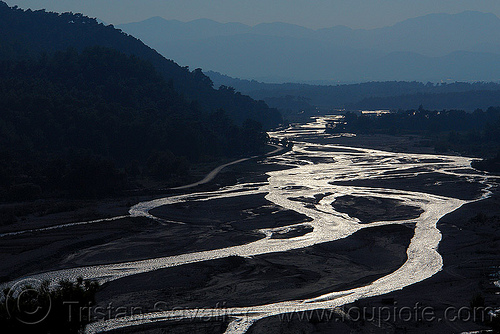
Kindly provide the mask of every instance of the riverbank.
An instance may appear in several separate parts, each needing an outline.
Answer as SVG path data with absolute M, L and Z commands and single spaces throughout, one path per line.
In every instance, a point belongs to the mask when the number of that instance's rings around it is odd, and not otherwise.
M 406 261 L 406 250 L 413 234 L 413 228 L 400 225 L 390 225 L 360 230 L 348 238 L 312 246 L 308 248 L 267 254 L 245 258 L 236 256 L 184 265 L 131 276 L 105 284 L 97 296 L 101 308 L 109 304 L 122 306 L 126 309 L 138 308 L 145 312 L 155 311 L 155 306 L 162 302 L 162 310 L 220 307 L 251 306 L 261 305 L 283 301 L 312 298 L 325 293 L 344 290 L 362 286 L 395 270 Z
M 135 196 L 123 198 L 94 201 L 42 201 L 31 203 L 21 203 L 19 209 L 27 213 L 22 220 L 12 224 L 0 226 L 0 234 L 20 231 L 33 230 L 17 235 L 9 235 L 1 237 L 0 250 L 0 282 L 6 282 L 24 275 L 79 266 L 124 262 L 219 248 L 248 243 L 259 239 L 264 236 L 250 229 L 228 229 L 226 225 L 220 227 L 193 225 L 171 224 L 141 217 L 127 217 L 130 206 L 134 203 L 153 199 L 158 196 Z M 233 184 L 243 179 L 267 181 L 266 171 L 275 170 L 276 166 L 261 164 L 261 157 L 257 157 L 235 164 L 231 164 L 225 168 L 217 168 L 217 173 L 208 173 L 211 179 L 193 187 L 180 190 L 165 190 L 165 194 L 186 193 L 193 191 L 201 191 L 216 190 L 223 186 Z M 284 213 L 282 220 L 298 221 L 293 212 Z M 51 227 L 82 222 L 95 221 L 94 223 L 77 225 L 51 229 Z M 273 145 L 268 154 L 273 155 L 281 152 Z M 270 202 L 264 201 L 264 205 L 270 206 Z M 117 219 L 100 221 L 112 217 Z M 254 204 L 255 208 L 263 204 Z
M 264 319 L 256 323 L 248 333 L 252 334 L 259 333 L 376 333 L 458 333 L 492 329 L 487 312 L 482 312 L 480 307 L 495 309 L 500 308 L 500 288 L 494 285 L 499 269 L 500 257 L 498 253 L 500 246 L 500 195 L 496 193 L 490 198 L 468 204 L 440 219 L 438 226 L 443 236 L 439 246 L 439 251 L 444 260 L 443 269 L 431 278 L 391 293 L 358 301 L 340 308 L 346 313 L 342 314 L 322 310 L 310 313 L 281 315 Z
M 391 285 L 400 286 L 407 281 L 411 284 L 418 281 L 419 274 L 424 278 L 433 275 L 441 266 L 441 257 L 435 257 L 432 248 L 437 246 L 440 236 L 439 232 L 413 238 L 411 249 L 415 255 L 404 268 L 415 268 L 411 271 L 400 270 L 401 275 L 394 275 L 399 281 L 378 280 L 401 267 L 406 260 L 379 276 L 369 270 L 375 266 L 391 267 L 387 257 L 372 248 L 378 244 L 373 239 L 365 243 L 359 241 L 359 236 L 365 233 L 372 235 L 376 233 L 372 227 L 340 239 L 290 251 L 252 256 L 252 261 L 276 254 L 281 261 L 269 261 L 269 268 L 256 269 L 248 264 L 246 259 L 236 257 L 229 263 L 224 262 L 227 258 L 187 264 L 181 266 L 124 278 L 104 285 L 103 294 L 107 288 L 111 289 L 101 303 L 125 303 L 125 308 L 130 308 L 137 302 L 141 310 L 154 300 L 168 300 L 170 309 L 181 307 L 185 309 L 218 307 L 205 302 L 209 301 L 228 306 L 255 306 L 263 303 L 262 310 L 273 309 L 268 303 L 314 297 L 335 292 L 342 293 L 347 290 L 365 285 L 377 279 L 379 284 L 368 293 L 391 290 Z M 428 168 L 446 172 L 446 167 L 466 169 L 469 159 L 420 156 L 407 156 L 353 149 L 348 149 L 349 155 L 338 154 L 334 161 L 329 154 L 307 154 L 311 151 L 317 151 L 318 146 L 300 147 L 282 160 L 301 167 L 278 175 L 284 175 L 278 181 L 271 176 L 270 183 L 274 188 L 270 192 L 276 202 L 300 212 L 307 212 L 317 218 L 316 212 L 328 213 L 328 202 L 335 207 L 331 191 L 357 195 L 374 201 L 373 205 L 368 205 L 355 198 L 340 197 L 343 208 L 358 211 L 360 207 L 367 210 L 363 214 L 368 218 L 372 212 L 381 220 L 383 215 L 396 220 L 408 218 L 408 222 L 396 227 L 411 230 L 413 219 L 420 219 L 420 212 L 407 206 L 400 207 L 401 202 L 387 198 L 406 200 L 405 204 L 437 202 L 446 205 L 446 200 L 419 193 L 411 195 L 412 200 L 408 202 L 409 193 L 382 189 L 375 190 L 366 188 L 358 189 L 343 186 L 331 188 L 327 179 L 341 179 L 350 173 L 357 175 L 362 179 L 370 175 L 382 175 L 384 171 L 393 171 L 400 175 L 402 184 L 415 173 L 406 166 L 420 165 L 427 167 L 421 173 L 429 173 Z M 215 223 L 207 218 L 213 218 L 201 209 L 196 196 L 179 201 L 179 208 L 167 201 L 162 208 L 155 209 L 157 215 L 163 210 L 164 217 L 179 217 L 183 221 L 190 221 L 182 210 L 193 210 L 195 218 L 192 223 L 204 224 Z M 435 215 L 436 220 L 417 225 L 419 231 L 432 229 L 438 218 L 447 211 L 435 206 L 427 210 L 424 216 Z M 387 246 L 393 244 L 390 238 L 404 239 L 392 230 L 383 230 L 381 244 Z M 293 278 L 301 278 L 302 282 L 288 281 L 289 275 L 279 274 L 281 282 L 276 282 L 270 273 L 282 270 L 291 272 Z M 247 276 L 240 275 L 238 271 L 242 266 L 245 273 L 257 271 L 264 281 L 256 281 Z M 327 244 L 334 247 L 332 252 L 323 252 L 324 258 L 310 251 Z M 327 263 L 327 269 L 323 273 L 315 267 L 316 258 Z M 158 289 L 160 277 L 171 277 L 163 288 Z M 339 257 L 346 259 L 344 263 L 329 263 L 325 260 Z M 335 225 L 336 221 L 332 216 L 339 216 L 335 213 L 331 216 L 319 215 Z M 294 267 L 290 268 L 282 263 L 289 255 Z M 183 270 L 188 271 L 187 277 L 179 283 L 175 280 L 179 275 L 183 277 Z M 338 274 L 347 281 L 339 285 L 334 283 Z M 438 177 L 426 190 L 438 187 L 440 183 Z M 421 183 L 411 179 L 409 191 Z M 179 289 L 169 294 L 169 282 Z M 158 328 L 168 328 L 170 324 L 158 323 Z M 354 250 L 354 255 L 344 254 L 345 249 Z M 315 219 L 314 231 L 322 226 Z M 125 291 L 125 296 L 117 297 L 117 291 Z M 329 283 L 321 288 L 322 278 Z M 332 166 L 323 165 L 326 158 Z M 471 193 L 481 194 L 476 187 Z M 305 286 L 310 294 L 302 294 Z M 385 229 L 395 227 L 388 225 L 379 228 Z M 361 275 L 356 279 L 349 274 Z M 224 207 L 231 207 L 230 203 L 224 203 Z M 313 211 L 303 211 L 302 206 Z M 192 277 L 202 277 L 198 282 Z M 460 172 L 455 178 L 463 178 Z M 428 266 L 430 270 L 417 266 Z M 407 247 L 403 246 L 405 256 Z M 189 287 L 183 287 L 184 281 Z M 299 300 L 297 309 L 301 308 Z M 427 242 L 434 246 L 426 246 Z
M 434 252 L 441 235 L 434 226 L 439 217 L 459 206 L 464 202 L 428 195 L 436 194 L 467 198 L 477 197 L 485 186 L 482 177 L 473 178 L 466 158 L 412 156 L 346 148 L 326 147 L 334 152 L 322 153 L 320 145 L 299 146 L 288 155 L 260 161 L 247 161 L 230 166 L 213 180 L 184 195 L 141 205 L 152 209 L 162 220 L 144 220 L 154 225 L 144 230 L 93 245 L 84 245 L 76 250 L 55 256 L 50 265 L 57 268 L 85 267 L 89 265 L 148 259 L 147 263 L 125 263 L 110 267 L 78 268 L 61 276 L 57 272 L 48 277 L 74 277 L 71 273 L 84 274 L 91 278 L 111 277 L 116 280 L 105 283 L 97 297 L 99 308 L 115 304 L 113 316 L 123 309 L 139 308 L 143 312 L 154 310 L 157 301 L 168 309 L 209 307 L 252 306 L 262 304 L 262 315 L 275 313 L 266 313 L 267 303 L 310 298 L 334 292 L 341 294 L 347 289 L 365 286 L 375 280 L 379 281 L 373 290 L 361 288 L 354 294 L 363 302 L 365 294 L 374 295 L 417 282 L 436 273 L 441 266 L 441 257 Z M 349 183 L 358 180 L 380 181 L 377 187 L 356 187 Z M 453 188 L 453 179 L 462 181 L 480 186 Z M 404 223 L 382 222 L 369 222 L 385 218 L 397 220 L 408 218 Z M 265 235 L 269 238 L 243 247 L 223 248 L 262 239 Z M 381 305 L 394 305 L 394 298 L 380 298 Z M 208 249 L 216 250 L 195 255 L 191 252 Z M 260 326 L 277 318 L 271 318 L 256 322 Z M 44 250 L 49 253 L 55 244 L 48 243 Z M 88 231 L 79 230 L 83 237 L 93 228 L 90 223 Z M 414 175 L 429 175 L 425 182 Z M 168 255 L 180 255 L 174 258 L 157 259 Z M 220 190 L 203 195 L 202 190 Z M 178 324 L 170 321 L 165 329 Z M 46 231 L 48 236 L 61 231 Z M 303 322 L 299 322 L 294 330 L 300 329 Z M 281 327 L 274 323 L 274 332 Z M 398 274 L 389 276 L 399 267 Z M 341 212 L 332 211 L 337 206 Z M 422 216 L 418 206 L 425 211 Z M 36 233 L 27 237 L 36 238 Z M 266 174 L 273 170 L 280 172 Z
M 203 187 L 212 189 L 220 186 L 220 184 L 211 182 L 223 169 L 245 161 L 280 154 L 285 148 L 269 143 L 269 149 L 264 155 L 232 160 L 225 159 L 210 163 L 200 163 L 191 167 L 190 184 L 172 188 L 168 188 L 160 182 L 147 182 L 147 187 L 128 192 L 116 197 L 93 199 L 73 199 L 61 198 L 41 199 L 29 202 L 20 202 L 4 203 L 0 205 L 0 234 L 26 230 L 32 230 L 73 223 L 98 220 L 127 215 L 130 207 L 138 202 L 150 200 L 162 195 L 170 195 L 174 193 L 192 191 L 192 187 L 199 190 Z

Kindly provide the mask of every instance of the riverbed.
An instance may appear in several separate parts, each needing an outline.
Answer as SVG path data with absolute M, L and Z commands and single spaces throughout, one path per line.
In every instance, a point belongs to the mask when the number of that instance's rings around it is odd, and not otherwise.
M 305 263 L 322 252 L 342 255 L 345 262 L 334 264 L 345 269 L 351 267 L 350 277 L 356 284 L 347 282 L 334 284 L 316 277 L 313 272 L 306 274 L 307 268 L 297 270 L 292 276 L 319 283 L 304 288 L 302 282 L 283 293 L 279 284 L 279 276 L 274 285 L 267 285 L 268 296 L 243 298 L 236 294 L 222 307 L 211 307 L 214 296 L 220 295 L 220 300 L 224 300 L 224 290 L 204 291 L 211 299 L 200 298 L 183 305 L 182 309 L 168 308 L 96 322 L 87 326 L 86 333 L 96 333 L 133 326 L 197 318 L 212 319 L 226 318 L 225 333 L 246 333 L 258 320 L 281 314 L 320 309 L 331 309 L 367 298 L 399 290 L 431 277 L 443 269 L 443 260 L 438 250 L 442 235 L 436 224 L 444 216 L 465 205 L 489 197 L 496 178 L 471 169 L 471 158 L 445 155 L 400 153 L 328 143 L 331 136 L 323 132 L 324 119 L 318 118 L 309 124 L 294 126 L 284 130 L 270 133 L 270 137 L 294 140 L 292 151 L 263 159 L 260 164 L 275 166 L 266 173 L 265 181 L 246 179 L 213 191 L 182 193 L 139 203 L 130 208 L 129 217 L 155 220 L 167 228 L 173 225 L 208 226 L 225 226 L 227 230 L 249 231 L 253 234 L 231 245 L 219 246 L 213 241 L 207 249 L 176 254 L 115 263 L 103 259 L 102 264 L 62 269 L 29 276 L 34 279 L 56 281 L 80 277 L 97 280 L 110 290 L 128 280 L 139 277 L 145 280 L 171 268 L 184 268 L 226 259 L 239 259 L 230 266 L 249 268 L 248 259 L 255 259 L 254 267 L 263 268 L 263 261 L 275 263 L 271 256 L 280 254 L 280 259 L 301 250 L 309 251 L 300 262 Z M 370 253 L 370 247 L 374 244 L 396 251 L 402 247 L 403 257 L 388 259 L 383 251 Z M 385 268 L 354 267 L 355 262 L 388 263 Z M 80 257 L 79 264 L 89 263 L 88 252 L 73 255 L 73 259 Z M 388 242 L 387 235 L 398 235 L 399 242 Z M 231 267 L 224 275 L 235 275 Z M 381 237 L 368 239 L 372 233 Z M 216 208 L 227 207 L 227 213 Z M 110 247 L 100 249 L 104 254 Z M 351 246 L 362 243 L 362 247 Z

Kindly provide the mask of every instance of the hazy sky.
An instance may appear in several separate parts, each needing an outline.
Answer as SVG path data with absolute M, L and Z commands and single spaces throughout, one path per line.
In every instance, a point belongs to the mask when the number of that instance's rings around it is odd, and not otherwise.
M 52 11 L 62 12 L 66 11 L 79 12 L 92 17 L 96 17 L 108 23 L 117 24 L 143 20 L 153 16 L 159 16 L 169 19 L 176 19 L 182 21 L 188 21 L 200 18 L 208 18 L 221 22 L 240 22 L 252 25 L 264 22 L 273 22 L 277 21 L 292 23 L 312 28 L 321 28 L 339 25 L 345 25 L 354 28 L 371 28 L 391 25 L 402 20 L 431 13 L 456 13 L 468 10 L 474 10 L 493 13 L 500 17 L 500 0 L 44 0 L 6 0 L 9 5 L 17 5 L 22 8 L 39 9 L 43 8 Z

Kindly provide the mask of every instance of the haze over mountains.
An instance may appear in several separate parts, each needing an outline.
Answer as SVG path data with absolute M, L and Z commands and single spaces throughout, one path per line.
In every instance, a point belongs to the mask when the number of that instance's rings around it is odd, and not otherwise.
M 271 127 L 277 125 L 280 121 L 280 117 L 277 111 L 269 109 L 266 105 L 253 100 L 247 97 L 222 90 L 213 89 L 211 80 L 199 70 L 190 71 L 187 67 L 182 67 L 172 60 L 163 58 L 159 53 L 135 38 L 127 35 L 112 26 L 107 26 L 100 24 L 95 19 L 79 14 L 65 13 L 59 14 L 39 10 L 35 11 L 12 8 L 0 0 L 0 56 L 0 60 L 13 60 L 28 59 L 38 56 L 42 53 L 52 53 L 56 51 L 63 51 L 70 47 L 80 51 L 87 47 L 100 46 L 111 48 L 129 55 L 133 55 L 152 63 L 156 69 L 166 81 L 171 81 L 176 91 L 182 94 L 190 100 L 194 100 L 205 110 L 216 110 L 221 108 L 237 122 L 241 124 L 247 119 L 252 119 L 260 122 L 265 126 Z
M 190 177 L 189 165 L 262 152 L 266 149 L 267 136 L 262 127 L 276 127 L 282 120 L 281 114 L 261 101 L 256 101 L 229 88 L 214 89 L 212 81 L 199 68 L 192 71 L 165 58 L 135 38 L 81 14 L 23 10 L 0 1 L 0 119 L 0 201 L 21 201 L 53 196 L 96 198 L 148 187 L 143 181 L 174 185 L 185 183 Z
M 296 111 L 309 110 L 317 113 L 316 106 L 322 110 L 337 109 L 347 109 L 351 110 L 366 109 L 416 109 L 421 105 L 432 110 L 454 109 L 472 111 L 479 108 L 486 109 L 491 106 L 500 106 L 500 84 L 492 82 L 487 83 L 481 82 L 468 83 L 464 82 L 442 83 L 438 84 L 400 81 L 370 82 L 355 84 L 331 85 L 316 85 L 297 83 L 285 83 L 277 84 L 238 79 L 223 75 L 217 72 L 207 71 L 206 73 L 212 80 L 215 86 L 226 86 L 233 87 L 237 90 L 258 100 L 263 100 L 270 106 L 283 110 L 291 110 Z
M 341 82 L 355 82 L 392 80 L 447 81 L 495 81 L 500 80 L 500 19 L 493 14 L 469 11 L 457 14 L 433 14 L 406 20 L 391 26 L 371 30 L 353 29 L 343 26 L 314 30 L 295 25 L 275 22 L 250 26 L 238 23 L 220 23 L 206 19 L 184 22 L 156 17 L 140 22 L 121 25 L 116 27 L 139 38 L 168 58 L 174 59 L 181 64 L 217 71 L 235 77 L 273 82 L 295 81 L 300 82 L 314 81 Z

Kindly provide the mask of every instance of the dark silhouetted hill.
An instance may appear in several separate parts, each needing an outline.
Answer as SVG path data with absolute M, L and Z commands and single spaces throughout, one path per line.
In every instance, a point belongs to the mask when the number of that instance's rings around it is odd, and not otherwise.
M 325 109 L 412 109 L 422 105 L 432 110 L 457 109 L 472 111 L 478 108 L 486 109 L 491 106 L 500 106 L 500 84 L 480 82 L 473 83 L 461 82 L 435 84 L 431 83 L 393 81 L 383 82 L 371 82 L 347 85 L 313 85 L 289 83 L 281 84 L 270 84 L 254 81 L 237 79 L 215 72 L 207 72 L 216 86 L 221 85 L 231 86 L 257 99 L 264 99 L 270 106 L 282 109 L 302 110 L 316 106 Z
M 164 58 L 138 40 L 109 26 L 105 26 L 80 14 L 59 14 L 10 8 L 0 1 L 0 126 L 0 201 L 21 201 L 50 196 L 97 197 L 120 194 L 125 190 L 140 189 L 146 184 L 176 185 L 190 181 L 190 164 L 264 152 L 267 137 L 259 120 L 270 126 L 276 124 L 280 115 L 261 101 L 256 101 L 227 87 L 213 89 L 211 80 L 198 69 L 191 72 Z
M 170 184 L 182 183 L 189 179 L 189 165 L 194 162 L 209 161 L 215 158 L 254 154 L 263 151 L 267 139 L 259 122 L 248 120 L 238 127 L 222 110 L 207 113 L 197 105 L 185 100 L 157 71 L 150 63 L 134 56 L 128 56 L 110 48 L 94 47 L 80 51 L 70 49 L 28 60 L 0 61 L 0 199 L 15 200 L 33 199 L 44 193 L 65 193 L 78 196 L 93 197 L 119 193 L 124 189 L 137 187 L 136 181 L 140 179 L 154 179 Z
M 136 38 L 126 34 L 110 25 L 106 26 L 95 19 L 87 17 L 81 14 L 65 13 L 60 14 L 47 12 L 40 10 L 35 11 L 12 8 L 0 1 L 0 46 L 0 59 L 20 59 L 38 55 L 44 52 L 50 53 L 72 47 L 80 51 L 88 47 L 97 46 L 102 46 L 114 49 L 129 55 L 134 55 L 152 63 L 167 81 L 172 80 L 175 89 L 189 99 L 194 100 L 205 110 L 216 110 L 220 108 L 224 109 L 237 123 L 241 124 L 247 119 L 251 119 L 261 122 L 266 128 L 278 125 L 282 119 L 276 110 L 269 109 L 264 103 L 260 103 L 235 92 L 231 97 L 226 90 L 222 92 L 213 89 L 211 81 L 199 70 L 189 71 L 188 67 L 181 67 L 173 61 L 165 58 Z

